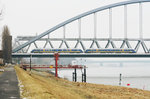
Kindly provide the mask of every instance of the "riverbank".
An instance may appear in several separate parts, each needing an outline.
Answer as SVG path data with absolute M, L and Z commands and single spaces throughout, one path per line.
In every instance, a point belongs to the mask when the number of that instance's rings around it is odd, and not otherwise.
M 48 74 L 50 73 L 33 71 L 32 72 L 30 76 L 30 72 L 25 71 L 18 67 L 15 67 L 18 77 L 20 84 L 19 84 L 21 92 L 21 96 L 22 98 L 37 99 L 149 99 L 150 97 L 150 91 L 146 91 L 137 89 L 123 87 L 115 86 L 101 85 L 97 84 L 81 83 L 76 82 L 78 83 L 68 81 L 60 78 L 56 78 L 52 75 Z
M 0 76 L 4 71 L 5 66 L 0 66 Z

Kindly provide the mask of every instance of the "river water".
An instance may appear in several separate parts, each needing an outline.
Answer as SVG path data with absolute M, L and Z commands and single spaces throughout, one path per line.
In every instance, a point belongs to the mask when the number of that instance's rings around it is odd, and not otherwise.
M 134 88 L 142 89 L 146 90 L 150 90 L 150 63 L 148 62 L 146 63 L 125 63 L 122 65 L 115 63 L 105 63 L 101 66 L 100 64 L 94 63 L 96 64 L 90 63 L 92 64 L 86 64 L 87 66 L 87 82 L 90 83 L 98 84 L 111 85 L 119 86 L 120 76 L 120 74 L 122 74 L 121 79 L 121 86 L 129 87 Z M 63 78 L 67 78 L 68 80 L 72 81 L 72 72 L 74 72 L 74 70 L 59 70 L 59 76 Z M 78 75 L 77 81 L 80 82 L 81 82 L 81 70 L 77 70 L 77 77 Z

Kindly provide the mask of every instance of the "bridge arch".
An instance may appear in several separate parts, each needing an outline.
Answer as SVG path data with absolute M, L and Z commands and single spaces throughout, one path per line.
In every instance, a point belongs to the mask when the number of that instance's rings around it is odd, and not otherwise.
M 58 29 L 76 20 L 78 20 L 84 17 L 95 13 L 101 11 L 108 9 L 109 9 L 120 6 L 132 4 L 146 2 L 150 2 L 150 0 L 131 0 L 129 1 L 125 1 L 121 2 L 108 5 L 101 7 L 95 9 L 81 14 L 65 21 L 59 24 L 44 32 L 36 37 L 25 43 L 21 45 L 14 49 L 13 50 L 12 52 L 14 53 L 31 44 L 32 43 L 33 43 L 37 40 L 45 36 Z M 112 43 L 111 41 L 110 43 Z M 113 47 L 113 44 L 112 45 Z

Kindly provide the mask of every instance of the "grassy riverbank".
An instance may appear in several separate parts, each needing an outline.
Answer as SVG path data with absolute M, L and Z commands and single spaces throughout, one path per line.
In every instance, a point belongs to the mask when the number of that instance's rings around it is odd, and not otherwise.
M 24 97 L 28 99 L 150 99 L 150 91 L 145 91 L 137 89 L 121 87 L 117 86 L 100 85 L 96 84 L 82 83 L 77 83 L 68 81 L 63 79 L 57 78 L 45 72 L 40 72 L 32 71 L 31 76 L 30 73 L 25 71 L 18 67 L 15 67 L 18 78 L 20 83 L 21 93 L 21 97 L 24 98 Z
M 4 71 L 5 66 L 4 68 L 4 66 L 0 66 L 0 73 L 1 75 Z

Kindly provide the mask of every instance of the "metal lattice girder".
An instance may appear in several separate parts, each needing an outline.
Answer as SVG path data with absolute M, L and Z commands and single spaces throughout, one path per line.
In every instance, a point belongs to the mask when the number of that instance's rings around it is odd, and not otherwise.
M 46 48 L 46 46 L 48 42 L 46 39 L 46 42 L 43 48 Z
M 38 48 L 37 44 L 34 42 L 35 47 Z
M 123 42 L 120 48 L 124 48 L 125 44 L 125 40 L 123 40 Z
M 27 53 L 31 45 L 32 44 L 30 44 L 27 49 L 26 52 Z
M 147 48 L 145 43 L 143 42 L 145 41 L 141 41 L 141 44 L 145 52 L 145 53 L 149 53 L 149 52 L 148 48 Z
M 125 44 L 126 44 L 128 48 L 132 48 L 129 42 L 127 42 L 129 41 L 125 39 L 124 41 L 123 39 L 123 42 L 120 48 L 124 48 Z
M 71 38 L 65 38 L 63 43 L 65 43 L 66 47 L 66 48 L 70 48 L 69 47 L 67 43 L 69 41 L 77 41 L 77 43 L 76 43 L 74 48 L 77 48 L 79 44 L 80 46 L 81 44 L 81 48 L 84 49 L 85 49 L 85 46 L 83 45 L 83 41 L 92 41 L 92 43 L 89 48 L 92 48 L 94 46 L 94 42 L 97 46 L 97 48 L 100 48 L 98 41 L 108 41 L 108 43 L 106 45 L 107 47 L 111 45 L 114 49 L 115 48 L 112 43 L 111 42 L 115 43 L 115 41 L 121 41 L 123 42 L 121 46 L 122 47 L 118 46 L 115 45 L 117 49 L 118 48 L 124 48 L 125 44 L 127 47 L 128 48 L 133 48 L 133 44 L 132 47 L 129 42 L 132 41 L 138 41 L 138 43 L 136 45 L 135 50 L 138 51 L 139 46 L 142 45 L 142 47 L 145 53 L 148 53 L 149 52 L 148 48 L 145 43 L 145 41 L 150 41 L 150 39 L 125 39 L 121 38 L 123 39 L 115 38 L 110 39 L 108 38 L 97 38 L 96 40 L 94 39 L 87 38 L 83 38 L 81 42 L 81 39 Z M 61 38 L 55 38 L 54 40 L 54 38 L 50 40 L 46 38 L 42 38 L 37 41 L 44 41 L 44 42 L 46 41 L 45 45 L 44 45 L 46 48 L 46 43 L 48 44 L 49 43 L 51 48 L 54 48 L 51 42 L 52 41 L 63 41 L 63 39 Z M 21 38 L 15 42 L 19 44 L 17 45 L 22 44 L 18 42 L 21 41 L 19 42 L 24 41 L 28 41 L 28 39 L 25 39 L 24 36 L 22 40 Z M 30 46 L 28 46 L 28 49 L 27 47 L 26 52 L 28 51 Z M 21 51 L 24 52 L 26 51 Z
M 59 47 L 60 49 L 64 43 L 65 44 L 67 49 L 68 47 L 69 49 L 69 47 L 66 41 L 64 40 L 63 39 Z
M 150 0 L 128 0 L 130 1 L 125 1 L 117 3 L 111 4 L 106 6 L 100 7 L 96 9 L 89 11 L 74 17 L 59 24 L 50 29 L 43 33 L 39 35 L 27 42 L 21 45 L 14 49 L 13 50 L 12 52 L 14 53 L 18 51 L 32 43 L 33 43 L 37 40 L 45 36 L 50 34 L 52 32 L 64 26 L 65 26 L 70 23 L 76 20 L 78 20 L 82 18 L 83 17 L 87 16 L 91 14 L 95 14 L 94 13 L 108 9 L 114 8 L 115 7 L 122 6 L 130 4 L 139 3 L 146 2 L 150 2 Z M 112 45 L 113 47 L 113 42 Z M 111 13 L 111 10 L 110 11 Z
M 20 47 L 21 45 L 19 41 L 18 40 L 17 42 Z M 21 50 L 24 54 L 24 50 L 22 49 Z
M 86 49 L 82 41 L 80 41 L 80 43 L 82 47 L 82 48 L 85 52 Z
M 145 44 L 143 40 L 139 40 L 135 48 L 135 51 L 139 51 L 138 50 L 140 46 L 141 43 L 143 49 L 145 53 L 149 53 L 149 51 Z
M 63 39 L 59 47 L 60 48 L 61 48 L 64 42 Z
M 140 40 L 139 40 L 135 48 L 134 47 L 135 51 L 138 51 L 140 44 Z
M 100 48 L 100 46 L 97 40 L 95 42 L 98 48 Z
M 90 49 L 91 47 L 92 49 L 95 42 L 93 39 L 91 46 L 90 45 Z
M 64 42 L 67 48 L 69 48 L 68 44 L 65 40 Z
M 47 42 L 50 44 L 51 48 L 54 48 L 50 40 Z
M 98 49 L 99 47 L 100 49 L 100 46 L 97 40 L 93 40 L 91 45 L 90 48 L 93 48 L 94 44 L 95 43 Z
M 127 41 L 129 40 L 126 40 L 126 44 L 128 48 L 132 48 L 129 42 Z
M 49 37 L 46 41 L 46 42 L 43 48 L 47 48 L 46 47 L 49 42 L 50 47 L 53 48 L 54 48 L 50 40 L 49 41 Z
M 77 48 L 80 43 L 82 48 L 85 52 L 85 50 L 86 49 L 82 41 L 81 40 L 77 40 L 77 42 L 74 48 Z
M 110 45 L 111 44 L 113 48 L 117 48 L 116 47 L 112 40 L 108 40 L 107 44 L 106 44 L 105 48 L 108 48 Z

